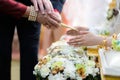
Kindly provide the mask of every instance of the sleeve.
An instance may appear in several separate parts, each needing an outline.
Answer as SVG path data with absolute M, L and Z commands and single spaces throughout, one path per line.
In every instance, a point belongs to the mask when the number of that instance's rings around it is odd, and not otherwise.
M 56 9 L 60 12 L 61 12 L 64 4 L 66 0 L 51 0 L 52 6 L 53 4 L 54 9 Z
M 22 17 L 25 12 L 27 8 L 28 7 L 23 4 L 18 2 L 17 2 L 13 0 L 0 0 L 0 14 L 4 14 L 12 16 L 18 19 Z

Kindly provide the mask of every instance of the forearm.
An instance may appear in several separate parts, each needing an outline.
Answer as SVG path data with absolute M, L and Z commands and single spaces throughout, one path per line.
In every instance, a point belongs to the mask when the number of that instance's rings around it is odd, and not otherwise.
M 15 17 L 16 18 L 20 18 L 24 15 L 25 15 L 28 10 L 26 9 L 28 9 L 27 6 L 24 5 L 24 4 L 17 2 L 13 0 L 0 0 L 0 13 L 3 14 L 9 15 Z

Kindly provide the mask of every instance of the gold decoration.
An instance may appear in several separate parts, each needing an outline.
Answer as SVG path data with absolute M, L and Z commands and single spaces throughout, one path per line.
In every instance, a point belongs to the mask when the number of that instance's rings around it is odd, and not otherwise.
M 54 75 L 58 73 L 59 72 L 63 71 L 64 69 L 64 67 L 60 67 L 56 66 L 52 69 L 52 74 Z
M 116 8 L 116 0 L 111 0 L 113 1 L 109 4 L 109 8 L 112 9 Z
M 117 35 L 114 33 L 112 37 L 114 38 L 112 39 L 117 39 Z
M 95 47 L 97 48 L 87 48 L 87 55 L 90 56 L 98 56 L 98 49 L 100 48 Z

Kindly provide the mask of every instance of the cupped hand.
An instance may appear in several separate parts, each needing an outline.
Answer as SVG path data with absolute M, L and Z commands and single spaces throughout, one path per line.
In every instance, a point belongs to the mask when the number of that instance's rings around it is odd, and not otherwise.
M 68 44 L 75 46 L 91 46 L 101 44 L 101 41 L 104 39 L 102 37 L 94 34 L 88 31 L 80 31 L 80 35 L 74 36 L 73 36 L 69 39 Z

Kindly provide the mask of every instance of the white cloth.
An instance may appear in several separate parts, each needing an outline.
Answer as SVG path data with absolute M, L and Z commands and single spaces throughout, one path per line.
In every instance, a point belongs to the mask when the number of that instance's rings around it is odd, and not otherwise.
M 66 17 L 69 23 L 67 24 L 70 24 L 72 26 L 79 26 L 77 25 L 81 26 L 85 26 L 90 28 L 98 25 L 102 23 L 103 21 L 104 23 L 105 17 L 105 13 L 106 15 L 107 8 L 109 1 L 107 0 L 67 0 L 63 9 L 63 13 L 66 14 L 67 14 Z
M 105 51 L 104 49 L 100 49 L 99 52 L 101 62 L 103 74 L 106 75 L 116 76 L 120 76 L 120 52 L 118 51 L 111 50 Z

